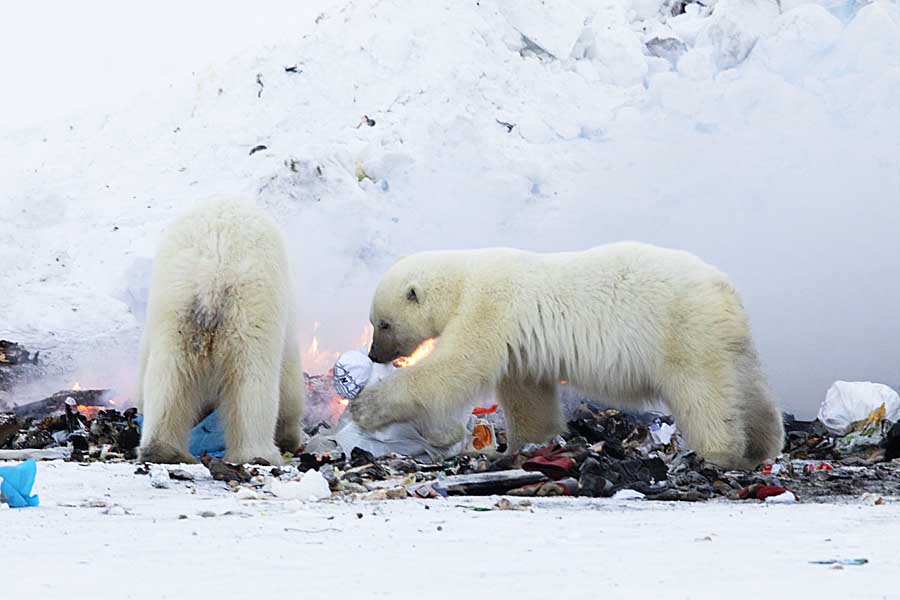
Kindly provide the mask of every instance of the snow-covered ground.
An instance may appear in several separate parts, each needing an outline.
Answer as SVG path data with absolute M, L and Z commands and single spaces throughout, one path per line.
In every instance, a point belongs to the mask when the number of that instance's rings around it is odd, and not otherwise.
M 289 233 L 298 273 L 304 347 L 317 335 L 319 355 L 308 354 L 307 369 L 323 372 L 336 352 L 358 346 L 365 331 L 370 293 L 379 275 L 396 256 L 427 248 L 512 245 L 535 250 L 568 250 L 629 238 L 690 249 L 732 274 L 742 290 L 774 388 L 787 408 L 808 416 L 834 379 L 870 379 L 896 385 L 900 352 L 894 323 L 898 291 L 900 147 L 900 9 L 893 0 L 722 0 L 672 16 L 671 0 L 501 0 L 420 2 L 349 0 L 284 4 L 256 11 L 204 8 L 128 14 L 117 9 L 82 17 L 61 6 L 56 25 L 45 29 L 33 8 L 20 20 L 8 19 L 3 73 L 18 83 L 0 128 L 0 246 L 3 252 L 0 335 L 40 350 L 57 379 L 21 396 L 39 397 L 74 382 L 131 393 L 146 265 L 162 229 L 182 210 L 215 192 L 248 194 L 270 209 Z
M 37 483 L 42 505 L 33 509 L 0 510 L 3 549 L 0 566 L 4 598 L 95 598 L 109 596 L 126 599 L 324 597 L 531 598 L 566 597 L 631 598 L 896 598 L 900 504 L 776 505 L 718 502 L 689 504 L 577 499 L 535 499 L 531 510 L 474 512 L 471 506 L 491 507 L 498 498 L 455 498 L 432 500 L 288 502 L 274 499 L 240 501 L 199 467 L 188 467 L 198 477 L 193 484 L 173 482 L 170 489 L 152 488 L 146 475 L 134 475 L 135 465 L 40 463 Z M 837 569 L 809 561 L 866 558 L 868 564 Z

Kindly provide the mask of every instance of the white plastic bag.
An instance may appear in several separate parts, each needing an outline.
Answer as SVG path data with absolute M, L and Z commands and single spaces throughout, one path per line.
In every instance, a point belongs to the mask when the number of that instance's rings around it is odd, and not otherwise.
M 900 395 L 888 386 L 882 384 L 869 382 L 854 382 L 836 381 L 829 389 L 818 413 L 818 418 L 833 435 L 843 436 L 850 432 L 854 423 L 864 420 L 884 403 L 886 420 L 893 422 L 900 420 Z
M 357 446 L 379 458 L 391 452 L 413 457 L 426 462 L 436 462 L 466 452 L 491 452 L 496 450 L 496 436 L 492 426 L 487 420 L 468 413 L 468 407 L 458 415 L 448 417 L 465 424 L 466 429 L 464 438 L 449 447 L 436 447 L 426 440 L 413 422 L 396 422 L 374 431 L 365 431 L 352 421 L 350 413 L 346 412 L 332 430 L 323 430 L 307 442 L 306 447 L 307 452 L 320 453 L 340 450 L 348 454 Z M 352 401 L 367 387 L 392 374 L 398 368 L 390 364 L 373 363 L 364 352 L 350 351 L 340 355 L 333 368 L 333 381 L 335 389 L 339 395 Z

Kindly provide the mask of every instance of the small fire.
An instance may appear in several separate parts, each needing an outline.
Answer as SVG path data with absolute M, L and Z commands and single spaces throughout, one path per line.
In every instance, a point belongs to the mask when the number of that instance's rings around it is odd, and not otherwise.
M 324 350 L 320 347 L 320 343 L 318 339 L 317 334 L 320 324 L 319 322 L 314 322 L 312 339 L 308 347 L 302 352 L 301 361 L 304 370 L 309 373 L 322 374 L 329 373 L 341 352 Z M 353 347 L 365 351 L 369 346 L 372 339 L 373 328 L 370 323 L 366 323 L 362 330 L 358 339 Z
M 329 371 L 339 356 L 339 352 L 332 352 L 320 351 L 318 339 L 316 333 L 319 327 L 319 322 L 315 322 L 313 328 L 313 335 L 310 345 L 302 354 L 301 360 L 303 367 L 307 372 L 314 373 L 325 373 Z
M 339 397 L 337 401 L 341 406 L 346 407 L 349 405 L 349 400 L 345 398 L 341 397 Z
M 71 390 L 74 391 L 81 391 L 82 389 L 79 383 L 77 381 L 72 385 Z
M 436 345 L 436 340 L 433 338 L 426 340 L 408 357 L 401 357 L 394 360 L 392 364 L 398 368 L 405 368 L 416 364 L 432 353 Z
M 101 410 L 102 410 L 106 407 L 98 406 L 76 405 L 76 411 L 82 415 L 90 419 L 94 419 Z

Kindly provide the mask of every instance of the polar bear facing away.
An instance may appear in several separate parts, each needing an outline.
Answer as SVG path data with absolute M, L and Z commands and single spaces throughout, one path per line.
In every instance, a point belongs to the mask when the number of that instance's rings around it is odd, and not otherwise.
M 187 449 L 189 432 L 202 415 L 218 407 L 226 435 L 226 461 L 243 463 L 259 457 L 275 464 L 281 464 L 279 449 L 295 450 L 300 442 L 304 392 L 298 345 L 293 328 L 290 272 L 283 238 L 277 226 L 258 208 L 236 199 L 217 198 L 176 221 L 165 235 L 155 259 L 148 306 L 148 315 L 141 348 L 139 409 L 144 415 L 140 452 L 140 460 L 165 463 L 194 461 Z
M 421 253 L 397 261 L 378 285 L 370 312 L 374 331 L 371 358 L 382 363 L 411 352 L 425 339 L 438 337 L 435 351 L 425 359 L 364 390 L 350 406 L 354 419 L 364 428 L 377 428 L 395 420 L 415 420 L 434 443 L 453 443 L 462 433 L 450 417 L 483 392 L 495 391 L 506 415 L 510 450 L 529 442 L 543 442 L 564 428 L 556 385 L 563 379 L 587 393 L 628 405 L 660 397 L 666 401 L 689 445 L 709 460 L 727 467 L 749 468 L 780 453 L 783 442 L 782 417 L 772 400 L 755 351 L 748 320 L 737 293 L 726 276 L 689 253 L 629 242 L 602 246 L 582 252 L 541 254 L 505 249 Z

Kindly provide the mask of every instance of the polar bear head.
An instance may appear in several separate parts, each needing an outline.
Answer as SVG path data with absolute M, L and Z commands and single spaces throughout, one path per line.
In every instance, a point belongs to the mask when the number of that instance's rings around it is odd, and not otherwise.
M 370 320 L 374 329 L 372 345 L 369 356 L 374 362 L 389 362 L 401 356 L 408 356 L 425 340 L 440 336 L 458 300 L 462 278 L 453 252 L 425 252 L 400 259 L 388 271 L 377 286 L 370 311 Z

